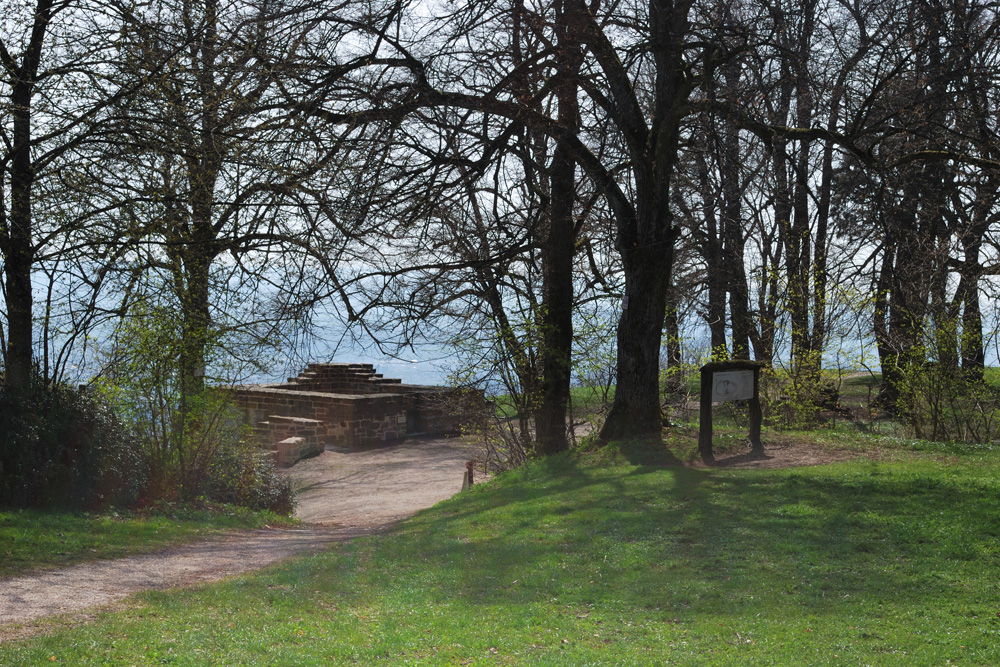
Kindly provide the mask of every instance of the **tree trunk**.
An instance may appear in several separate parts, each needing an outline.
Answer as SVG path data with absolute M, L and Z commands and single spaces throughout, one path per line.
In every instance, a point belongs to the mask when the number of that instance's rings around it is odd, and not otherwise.
M 604 441 L 636 439 L 659 437 L 662 428 L 659 397 L 659 354 L 670 272 L 663 269 L 671 265 L 672 243 L 665 247 L 668 257 L 654 248 L 642 248 L 622 255 L 626 286 L 626 294 L 617 334 L 618 356 L 617 388 L 613 405 L 600 437 Z
M 961 341 L 962 369 L 970 379 L 982 381 L 984 379 L 985 361 L 984 343 L 982 329 L 982 315 L 979 301 L 980 293 L 977 279 L 973 279 L 966 292 L 963 304 L 963 312 Z
M 732 122 L 725 122 L 722 131 L 722 156 L 720 173 L 723 197 L 722 233 L 724 246 L 725 272 L 729 302 L 732 337 L 732 358 L 737 359 L 749 359 L 750 351 L 749 345 L 751 325 L 749 306 L 749 291 L 745 264 L 740 181 L 739 130 Z M 726 80 L 728 90 L 738 86 L 739 71 L 738 64 L 734 61 L 727 67 Z
M 568 139 L 558 139 L 551 165 L 548 232 L 543 253 L 543 300 L 542 317 L 543 361 L 542 396 L 536 420 L 536 429 L 539 448 L 546 455 L 568 450 L 567 417 L 570 399 L 573 328 L 573 259 L 575 247 L 575 229 L 573 213 L 576 192 L 575 181 L 576 165 Z M 577 2 L 571 1 L 556 3 L 556 31 L 558 39 L 558 76 L 562 79 L 557 86 L 558 122 L 574 137 L 580 126 L 577 75 L 582 62 L 582 49 L 577 37 L 580 32 L 582 18 Z
M 827 333 L 826 312 L 827 297 L 826 292 L 828 281 L 828 262 L 827 247 L 833 185 L 833 144 L 828 142 L 823 150 L 819 198 L 817 209 L 813 267 L 812 268 L 813 290 L 812 315 L 812 330 L 811 343 L 813 352 L 822 355 L 826 345 Z M 835 104 L 828 125 L 830 132 L 836 131 L 839 117 L 838 108 Z
M 883 377 L 879 397 L 884 407 L 891 409 L 897 408 L 901 388 L 898 384 L 904 380 L 906 370 L 926 358 L 922 343 L 929 291 L 929 278 L 933 268 L 927 239 L 922 232 L 915 211 L 920 209 L 922 202 L 922 183 L 914 174 L 908 178 L 901 200 L 906 202 L 906 210 L 893 210 L 890 225 L 896 243 L 888 285 L 888 324 L 880 349 Z
M 782 273 L 781 264 L 782 260 L 787 258 L 787 246 L 792 213 L 792 193 L 788 178 L 787 159 L 788 141 L 780 136 L 776 136 L 769 147 L 772 167 L 775 179 L 773 213 L 775 226 L 777 230 L 776 251 L 770 271 L 769 280 L 773 286 L 777 284 Z M 774 122 L 783 125 L 788 125 L 792 92 L 792 87 L 787 82 L 790 78 L 786 62 L 782 60 L 782 80 L 786 82 L 781 85 L 776 106 Z M 771 349 L 773 354 L 773 343 L 776 333 L 777 325 L 770 330 Z M 771 321 L 777 323 L 777 291 L 772 291 L 775 302 L 775 316 Z M 786 298 L 791 289 L 786 285 L 785 292 Z M 787 278 L 787 261 L 784 274 Z
M 572 213 L 575 196 L 575 162 L 561 142 L 555 149 L 552 165 L 549 228 L 543 255 L 543 297 L 542 319 L 543 359 L 542 398 L 536 418 L 537 441 L 540 451 L 546 455 L 568 450 L 569 445 L 566 419 L 570 396 L 571 372 L 573 289 L 574 222 Z
M 873 326 L 880 367 L 882 371 L 882 379 L 878 399 L 881 405 L 888 408 L 894 407 L 898 401 L 898 380 L 900 379 L 895 362 L 894 350 L 890 340 L 888 320 L 889 316 L 889 295 L 891 287 L 894 263 L 895 249 L 887 245 L 884 249 L 878 276 L 875 284 L 873 314 Z
M 686 112 L 684 106 L 694 84 L 685 65 L 684 50 L 692 1 L 651 0 L 649 17 L 652 58 L 655 64 L 653 120 L 647 127 L 634 98 L 627 101 L 629 108 L 621 120 L 631 129 L 627 134 L 635 181 L 635 216 L 628 218 L 619 217 L 616 246 L 621 255 L 625 285 L 625 302 L 617 333 L 618 355 L 618 373 L 615 400 L 600 436 L 602 441 L 636 438 L 659 438 L 662 429 L 659 396 L 659 353 L 668 292 L 673 272 L 674 246 L 677 235 L 670 209 L 672 177 L 677 163 L 681 124 Z M 604 72 L 615 76 L 621 63 L 598 53 Z M 617 77 L 611 84 L 613 91 L 629 84 Z M 640 143 L 633 128 L 648 127 Z
M 3 54 L 4 66 L 10 78 L 10 112 L 13 117 L 13 134 L 11 138 L 9 170 L 11 183 L 11 208 L 0 229 L 6 284 L 5 300 L 8 320 L 8 331 L 4 383 L 11 388 L 26 389 L 31 379 L 33 362 L 32 303 L 31 271 L 35 260 L 33 239 L 31 190 L 36 176 L 32 153 L 32 100 L 42 57 L 43 46 L 53 13 L 53 0 L 37 0 L 29 41 L 24 46 L 20 67 L 16 66 L 5 48 Z
M 707 319 L 710 335 L 710 357 L 714 360 L 728 359 L 725 312 L 726 308 L 726 274 L 721 235 L 717 219 L 715 205 L 716 196 L 712 187 L 705 155 L 709 153 L 710 122 L 707 116 L 702 117 L 701 145 L 695 156 L 705 228 L 702 252 L 707 267 L 706 280 L 708 292 Z
M 810 339 L 810 267 L 812 255 L 812 243 L 809 220 L 810 174 L 810 159 L 811 141 L 804 139 L 799 142 L 797 160 L 794 169 L 793 215 L 786 245 L 787 258 L 786 262 L 790 311 L 793 373 L 796 379 L 809 382 L 818 380 L 821 361 L 821 350 L 815 350 Z M 812 39 L 815 24 L 816 0 L 806 0 L 802 8 L 802 22 L 794 62 L 796 121 L 797 127 L 809 127 L 813 124 L 814 106 L 809 68 Z
M 31 193 L 34 177 L 31 155 L 31 84 L 23 81 L 14 87 L 11 96 L 14 117 L 13 154 L 10 167 L 11 181 L 11 205 L 6 232 L 7 237 L 4 250 L 8 328 L 5 377 L 6 387 L 17 389 L 26 388 L 30 383 L 33 359 L 32 315 L 33 300 L 31 282 L 31 271 L 34 260 L 32 237 L 32 220 Z
M 981 269 L 979 257 L 982 243 L 982 236 L 976 233 L 964 247 L 964 258 L 961 281 L 956 296 L 956 302 L 961 298 L 962 314 L 962 322 L 960 342 L 961 360 L 961 368 L 970 379 L 981 381 L 984 377 L 985 361 L 982 315 L 981 311 L 979 281 Z

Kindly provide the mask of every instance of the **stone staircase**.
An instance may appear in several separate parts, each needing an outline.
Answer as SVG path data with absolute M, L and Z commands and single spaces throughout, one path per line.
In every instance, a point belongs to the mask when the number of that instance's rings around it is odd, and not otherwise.
M 391 388 L 401 387 L 401 379 L 387 378 L 376 372 L 372 364 L 353 364 L 311 363 L 296 377 L 289 378 L 280 388 L 291 391 L 318 392 L 333 394 L 362 395 L 392 393 Z M 326 423 L 318 419 L 278 414 L 269 414 L 266 419 L 254 424 L 254 431 L 258 442 L 273 451 L 276 464 L 282 467 L 289 467 L 299 460 L 322 452 L 325 447 Z
M 270 447 L 274 453 L 275 463 L 281 467 L 291 466 L 299 460 L 323 452 L 325 447 L 322 437 L 324 430 L 324 422 L 316 419 L 275 415 L 269 415 L 267 420 L 257 422 L 253 427 L 258 442 Z
M 441 434 L 457 432 L 460 416 L 453 413 L 460 408 L 452 390 L 441 387 L 403 384 L 400 379 L 382 377 L 371 364 L 311 363 L 296 377 L 288 378 L 287 383 L 248 385 L 233 389 L 247 424 L 252 425 L 257 441 L 262 448 L 273 451 L 275 462 L 281 466 L 290 466 L 301 458 L 320 453 L 329 445 L 352 447 L 376 446 L 401 440 L 416 433 Z
M 307 391 L 317 391 L 330 393 L 363 394 L 383 393 L 385 389 L 401 385 L 401 379 L 383 377 L 381 373 L 376 373 L 373 364 L 336 364 L 310 363 L 305 370 L 296 377 L 288 378 L 286 388 Z

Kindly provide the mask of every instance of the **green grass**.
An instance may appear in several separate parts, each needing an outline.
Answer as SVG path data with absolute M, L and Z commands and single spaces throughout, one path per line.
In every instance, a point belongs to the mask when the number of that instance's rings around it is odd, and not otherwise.
M 950 446 L 885 462 L 862 461 L 821 467 L 778 470 L 703 470 L 633 465 L 609 451 L 554 458 L 502 476 L 417 516 L 388 535 L 363 539 L 250 576 L 189 590 L 143 594 L 131 609 L 100 615 L 95 623 L 73 628 L 54 626 L 52 635 L 0 646 L 0 664 L 145 665 L 664 665 L 994 665 L 1000 662 L 1000 454 L 990 449 Z M 910 452 L 903 440 L 880 445 Z
M 87 560 L 110 558 L 150 551 L 200 538 L 224 530 L 255 528 L 271 523 L 287 523 L 288 520 L 269 513 L 259 513 L 232 507 L 217 507 L 210 511 L 179 507 L 144 513 L 130 512 L 95 514 L 25 510 L 0 510 L 0 577 L 12 576 L 33 570 L 63 566 Z
M 855 404 L 866 403 L 877 395 L 881 384 L 881 374 L 877 373 L 873 374 L 865 373 L 866 374 L 843 378 L 840 383 L 840 401 Z
M 601 405 L 605 403 L 609 405 L 614 400 L 615 387 L 611 386 L 606 392 L 601 388 L 589 386 L 575 386 L 570 389 L 571 395 L 570 400 L 575 411 L 582 412 L 589 410 L 595 410 Z M 490 398 L 495 404 L 497 416 L 506 419 L 516 419 L 519 413 L 512 398 L 508 393 Z

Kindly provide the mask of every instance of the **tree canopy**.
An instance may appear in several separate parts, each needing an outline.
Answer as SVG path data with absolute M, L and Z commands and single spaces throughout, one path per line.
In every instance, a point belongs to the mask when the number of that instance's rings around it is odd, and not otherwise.
M 571 443 L 570 390 L 596 348 L 609 345 L 615 358 L 606 367 L 616 392 L 600 437 L 606 440 L 659 436 L 664 372 L 687 358 L 747 358 L 788 367 L 792 392 L 812 392 L 833 352 L 858 354 L 869 346 L 882 373 L 881 401 L 897 407 L 906 373 L 931 363 L 979 383 L 996 333 L 996 312 L 987 306 L 997 284 L 1000 22 L 995 5 L 980 0 L 661 0 L 610 2 L 574 0 L 490 0 L 470 4 L 358 0 L 157 0 L 147 3 L 38 0 L 9 6 L 0 34 L 0 253 L 3 263 L 3 382 L 10 387 L 64 380 L 94 342 L 154 303 L 177 311 L 182 399 L 200 394 L 218 358 L 270 347 L 285 354 L 321 307 L 380 344 L 398 349 L 440 335 L 467 361 L 468 381 L 501 383 L 518 404 L 521 436 L 540 452 L 560 452 Z

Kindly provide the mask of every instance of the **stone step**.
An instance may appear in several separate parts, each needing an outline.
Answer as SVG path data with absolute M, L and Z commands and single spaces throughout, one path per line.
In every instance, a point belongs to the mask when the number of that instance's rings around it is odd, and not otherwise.
M 388 378 L 377 372 L 372 364 L 311 363 L 286 385 L 263 385 L 259 389 L 249 388 L 240 401 L 255 431 L 255 439 L 263 447 L 274 452 L 275 444 L 291 438 L 302 438 L 284 445 L 290 452 L 333 444 L 358 445 L 377 444 L 397 440 L 418 429 L 430 433 L 444 433 L 456 430 L 456 418 L 447 413 L 452 402 L 442 390 L 429 387 L 411 388 L 398 378 Z M 433 394 L 434 404 L 424 394 Z
M 317 427 L 323 425 L 324 421 L 309 418 L 275 415 L 268 415 L 268 421 L 271 423 L 275 423 L 290 424 L 305 427 Z
M 293 436 L 303 436 L 313 442 L 323 430 L 324 422 L 320 420 L 306 418 L 292 417 L 277 415 L 269 415 L 267 420 L 257 422 L 254 428 L 258 440 L 264 444 L 272 444 L 274 441 Z
M 280 441 L 274 444 L 273 448 L 277 465 L 281 467 L 288 467 L 305 457 L 321 453 L 324 449 L 324 447 L 315 442 L 310 442 L 309 439 L 297 436 L 291 436 Z

